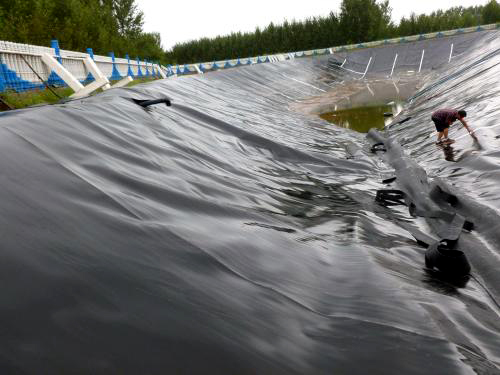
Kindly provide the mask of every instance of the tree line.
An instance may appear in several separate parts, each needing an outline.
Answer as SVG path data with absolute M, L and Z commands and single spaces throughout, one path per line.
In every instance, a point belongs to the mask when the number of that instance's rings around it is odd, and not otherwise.
M 63 49 L 85 52 L 88 47 L 93 48 L 94 53 L 104 55 L 111 51 L 121 58 L 128 53 L 132 59 L 137 56 L 167 64 L 180 64 L 220 60 L 323 48 L 342 45 L 479 25 L 500 22 L 500 6 L 496 0 L 491 0 L 483 6 L 464 7 L 460 6 L 419 15 L 413 14 L 396 24 L 391 21 L 391 8 L 388 0 L 343 0 L 339 12 L 332 12 L 326 17 L 314 17 L 300 21 L 292 20 L 277 24 L 271 23 L 262 29 L 258 27 L 252 32 L 239 32 L 213 38 L 204 38 L 177 44 L 167 52 L 162 49 L 160 34 L 143 32 L 144 15 L 133 0 L 0 0 L 0 40 L 46 46 L 50 46 L 50 39 L 58 39 Z
M 286 21 L 278 25 L 271 23 L 261 30 L 258 26 L 254 32 L 243 33 L 239 32 L 213 38 L 204 38 L 177 44 L 171 50 L 166 52 L 166 61 L 179 64 L 229 59 L 295 51 L 325 48 L 336 46 L 412 35 L 467 27 L 500 22 L 500 6 L 496 0 L 490 0 L 485 6 L 455 7 L 420 15 L 412 14 L 407 18 L 403 17 L 397 25 L 391 21 L 391 8 L 388 0 L 380 2 L 373 0 L 343 0 L 339 13 L 331 12 L 327 17 L 315 17 L 300 21 Z
M 57 39 L 62 49 L 85 52 L 87 48 L 92 48 L 95 54 L 106 55 L 112 51 L 119 57 L 123 57 L 128 53 L 132 59 L 138 56 L 152 60 L 165 62 L 165 52 L 161 46 L 160 33 L 147 33 L 143 31 L 144 15 L 138 8 L 134 0 L 0 0 L 0 40 L 44 46 L 50 46 L 50 40 Z

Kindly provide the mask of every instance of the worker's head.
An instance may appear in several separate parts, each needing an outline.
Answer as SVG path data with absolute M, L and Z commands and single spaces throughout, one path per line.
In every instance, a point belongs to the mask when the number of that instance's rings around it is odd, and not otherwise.
M 458 113 L 459 117 L 462 118 L 466 117 L 467 115 L 466 111 L 464 110 L 459 110 Z

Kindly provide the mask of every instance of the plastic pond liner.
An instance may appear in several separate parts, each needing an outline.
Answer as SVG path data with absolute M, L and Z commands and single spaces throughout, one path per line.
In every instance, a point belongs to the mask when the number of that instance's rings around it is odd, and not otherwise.
M 499 374 L 500 358 L 500 323 L 499 154 L 500 40 L 498 30 L 322 56 L 255 65 L 144 84 L 62 104 L 14 111 L 0 115 L 1 211 L 0 274 L 2 278 L 0 364 L 3 373 L 109 373 L 358 374 Z M 316 115 L 339 103 L 337 95 L 368 97 L 377 92 L 375 81 L 395 87 L 412 86 L 400 113 L 380 131 L 369 135 L 332 125 Z M 431 112 L 444 107 L 467 109 L 469 125 L 477 130 L 475 140 L 460 126 L 452 125 L 449 135 L 457 141 L 447 149 L 434 145 Z M 448 278 L 439 257 L 447 249 L 467 257 L 471 272 L 458 280 Z M 365 78 L 358 75 L 371 56 L 372 62 Z M 399 63 L 390 77 L 395 53 Z M 145 107 L 137 104 L 152 100 L 158 102 Z M 426 58 L 418 73 L 423 49 Z M 453 42 L 454 58 L 447 58 Z

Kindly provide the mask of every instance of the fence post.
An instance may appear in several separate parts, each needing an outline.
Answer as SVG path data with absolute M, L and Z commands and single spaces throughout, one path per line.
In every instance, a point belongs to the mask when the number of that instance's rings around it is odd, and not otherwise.
M 5 89 L 5 82 L 4 75 L 3 62 L 0 58 L 0 92 L 3 92 Z
M 363 75 L 360 79 L 363 79 L 367 73 L 368 70 L 371 62 L 372 61 L 372 57 L 371 56 L 366 67 L 365 71 Z
M 85 80 L 86 83 L 91 81 L 93 80 L 97 80 L 98 78 L 99 77 L 94 77 L 94 75 L 91 70 L 87 69 L 88 70 L 89 70 L 88 74 Z M 86 51 L 90 58 L 90 59 L 94 60 L 94 56 L 92 48 L 87 48 Z M 85 63 L 84 64 L 85 66 Z
M 137 62 L 138 71 L 137 75 L 138 77 L 142 77 L 143 76 L 140 64 L 140 60 L 139 57 L 136 58 Z
M 87 48 L 87 54 L 89 54 L 92 60 L 94 60 L 94 56 L 93 49 L 91 48 Z
M 424 57 L 425 50 L 422 50 L 421 60 L 420 63 L 418 72 L 420 73 Z
M 127 75 L 133 77 L 134 77 L 133 71 L 132 71 L 131 67 L 129 54 L 126 54 L 125 56 L 127 60 L 128 64 L 128 70 Z
M 110 80 L 115 80 L 117 81 L 122 79 L 122 78 L 119 72 L 116 67 L 115 58 L 114 52 L 109 52 L 109 55 L 112 59 L 112 74 L 110 78 Z
M 52 41 L 51 39 L 51 49 L 52 47 L 55 51 L 56 58 L 58 62 L 62 64 L 62 61 L 60 53 L 60 48 L 57 39 L 53 39 Z
M 52 85 L 64 85 L 66 84 L 64 80 L 58 75 L 53 71 L 52 70 L 47 79 L 47 82 Z M 53 48 L 56 56 L 56 60 L 62 65 L 62 59 L 60 55 L 60 51 L 59 44 L 57 39 L 53 39 L 52 41 L 51 39 L 51 48 Z
M 392 77 L 396 63 L 398 55 L 397 53 L 396 53 L 392 68 L 391 70 L 390 77 Z

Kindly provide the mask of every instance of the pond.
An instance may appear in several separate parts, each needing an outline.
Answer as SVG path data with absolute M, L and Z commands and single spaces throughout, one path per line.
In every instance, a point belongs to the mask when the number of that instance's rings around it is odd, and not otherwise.
M 396 115 L 402 110 L 403 102 L 389 102 L 391 103 L 380 105 L 375 105 L 343 109 L 318 115 L 323 119 L 338 126 L 351 129 L 352 130 L 363 133 L 367 133 L 372 128 L 383 129 L 385 125 L 389 124 Z

